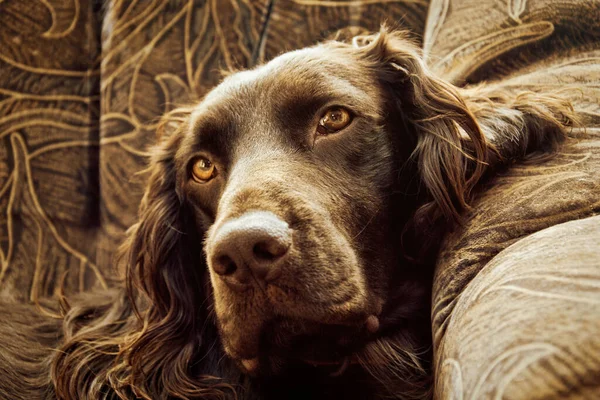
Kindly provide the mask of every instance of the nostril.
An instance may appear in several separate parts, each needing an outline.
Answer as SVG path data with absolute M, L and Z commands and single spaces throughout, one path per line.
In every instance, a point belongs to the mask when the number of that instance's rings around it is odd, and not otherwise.
M 254 257 L 259 261 L 271 262 L 283 256 L 287 251 L 287 247 L 279 243 L 273 242 L 260 242 L 254 245 L 253 250 Z
M 215 264 L 213 268 L 216 273 L 220 275 L 230 275 L 234 273 L 237 269 L 237 265 L 235 263 L 232 258 L 226 255 L 222 255 L 217 258 Z
M 275 257 L 269 250 L 266 243 L 262 242 L 255 245 L 254 244 L 253 252 L 255 257 L 260 261 L 264 260 L 265 261 L 272 261 Z

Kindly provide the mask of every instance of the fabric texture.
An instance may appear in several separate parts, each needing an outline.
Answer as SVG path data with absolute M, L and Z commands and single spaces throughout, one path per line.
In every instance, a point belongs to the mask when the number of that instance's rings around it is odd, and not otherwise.
M 496 398 L 519 399 L 576 398 L 597 398 L 600 367 L 600 341 L 597 335 L 600 329 L 598 285 L 600 281 L 600 269 L 598 265 L 598 247 L 600 235 L 600 215 L 559 224 L 533 234 L 512 244 L 488 262 L 461 294 L 448 321 L 444 338 L 438 348 L 437 383 L 436 392 L 438 398 Z
M 430 6 L 423 46 L 435 71 L 458 84 L 491 81 L 508 90 L 560 91 L 571 100 L 581 119 L 581 126 L 575 129 L 555 157 L 539 165 L 518 164 L 492 180 L 483 188 L 466 220 L 465 225 L 448 236 L 442 246 L 434 283 L 432 318 L 435 354 L 436 398 L 453 399 L 505 398 L 518 399 L 551 398 L 596 398 L 600 396 L 600 342 L 598 332 L 600 317 L 600 287 L 600 237 L 597 218 L 585 219 L 600 212 L 600 1 L 487 1 L 433 0 Z M 552 226 L 576 219 L 564 226 Z
M 323 39 L 377 30 L 383 20 L 393 27 L 407 28 L 423 47 L 430 69 L 459 85 L 490 81 L 509 90 L 561 91 L 571 99 L 582 120 L 556 156 L 538 165 L 518 164 L 485 183 L 463 225 L 446 237 L 435 273 L 432 314 L 437 398 L 599 398 L 600 390 L 600 221 L 593 215 L 600 214 L 600 0 L 359 0 L 355 1 L 191 0 L 108 1 L 78 0 L 0 0 L 0 292 L 3 297 L 26 302 L 58 295 L 109 286 L 116 273 L 114 256 L 127 228 L 135 221 L 144 181 L 145 158 L 160 114 L 201 97 L 220 80 L 222 71 L 251 67 L 282 52 L 309 45 Z
M 6 297 L 29 301 L 56 294 L 58 283 L 64 278 L 67 287 L 74 290 L 85 290 L 97 285 L 106 286 L 106 281 L 96 262 L 97 245 L 95 241 L 99 226 L 99 147 L 98 124 L 100 116 L 99 92 L 101 47 L 99 37 L 100 15 L 90 2 L 49 1 L 9 1 L 0 1 L 0 293 Z

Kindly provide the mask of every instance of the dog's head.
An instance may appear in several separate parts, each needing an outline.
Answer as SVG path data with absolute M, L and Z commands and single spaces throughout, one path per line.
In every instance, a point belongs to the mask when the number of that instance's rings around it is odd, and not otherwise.
M 330 363 L 360 351 L 366 344 L 391 333 L 396 323 L 415 309 L 415 295 L 427 296 L 400 280 L 404 271 L 401 235 L 410 218 L 455 218 L 463 207 L 474 180 L 481 172 L 477 163 L 467 166 L 469 157 L 484 158 L 484 142 L 479 127 L 453 87 L 429 74 L 415 47 L 400 34 L 381 32 L 377 35 L 355 38 L 352 43 L 330 42 L 281 55 L 264 66 L 230 75 L 199 103 L 166 115 L 152 162 L 150 179 L 140 211 L 140 221 L 132 230 L 129 242 L 129 283 L 145 292 L 150 301 L 139 346 L 176 348 L 178 361 L 191 361 L 207 317 L 203 309 L 213 310 L 223 349 L 244 371 L 254 374 L 273 374 L 291 362 Z

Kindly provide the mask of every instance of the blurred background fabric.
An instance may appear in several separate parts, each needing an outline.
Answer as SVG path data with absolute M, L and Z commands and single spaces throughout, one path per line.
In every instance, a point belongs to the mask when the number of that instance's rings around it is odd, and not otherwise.
M 410 31 L 433 71 L 458 85 L 488 81 L 510 90 L 561 90 L 572 101 L 582 120 L 556 156 L 540 165 L 518 164 L 491 181 L 478 197 L 464 225 L 446 237 L 436 271 L 432 310 L 437 398 L 600 398 L 600 220 L 594 216 L 600 213 L 600 0 L 129 0 L 0 0 L 0 296 L 25 303 L 56 296 L 62 286 L 66 294 L 110 286 L 116 276 L 114 256 L 126 229 L 136 220 L 148 147 L 154 143 L 157 120 L 166 111 L 199 99 L 222 78 L 220 72 L 252 67 L 279 54 L 334 37 L 339 30 L 345 36 L 377 30 L 381 23 Z

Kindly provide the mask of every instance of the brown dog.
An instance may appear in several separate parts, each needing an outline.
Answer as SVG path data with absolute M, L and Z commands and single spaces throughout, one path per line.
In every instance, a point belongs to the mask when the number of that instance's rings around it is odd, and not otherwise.
M 446 227 L 460 220 L 479 181 L 499 167 L 538 150 L 549 151 L 560 141 L 573 113 L 568 103 L 554 95 L 529 92 L 510 92 L 490 84 L 462 90 L 429 73 L 416 48 L 400 33 L 381 31 L 378 35 L 354 38 L 353 43 L 330 42 L 285 54 L 260 67 L 229 76 L 198 104 L 172 112 L 164 118 L 137 224 L 131 228 L 125 248 L 127 258 L 126 287 L 73 300 L 62 324 L 44 320 L 16 307 L 1 311 L 1 318 L 17 321 L 12 327 L 2 326 L 0 369 L 9 372 L 0 377 L 0 397 L 97 398 L 220 398 L 236 395 L 241 398 L 425 398 L 430 392 L 429 359 L 431 347 L 429 312 L 430 284 L 437 242 Z

